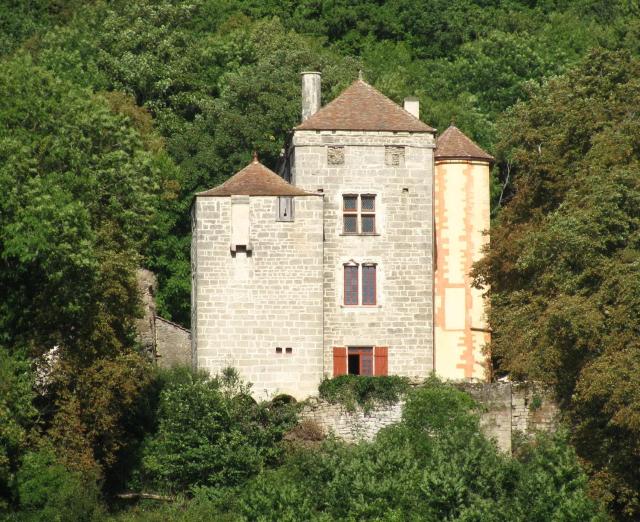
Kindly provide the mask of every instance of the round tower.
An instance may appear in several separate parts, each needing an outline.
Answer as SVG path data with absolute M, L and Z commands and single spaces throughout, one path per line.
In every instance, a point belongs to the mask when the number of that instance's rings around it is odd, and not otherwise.
M 470 273 L 473 264 L 481 258 L 483 246 L 489 241 L 488 231 L 490 226 L 490 187 L 489 174 L 494 158 L 483 150 L 452 124 L 438 139 L 435 154 L 434 212 L 436 236 L 435 240 L 436 258 L 434 289 L 434 320 L 435 342 L 434 359 L 436 375 L 444 379 L 466 380 L 475 379 L 486 380 L 488 376 L 486 358 L 482 347 L 491 340 L 486 320 L 486 304 L 481 291 L 472 287 Z

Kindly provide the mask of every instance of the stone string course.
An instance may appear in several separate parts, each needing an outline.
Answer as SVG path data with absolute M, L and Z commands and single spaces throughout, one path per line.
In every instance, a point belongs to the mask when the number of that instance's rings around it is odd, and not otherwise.
M 487 437 L 494 439 L 498 447 L 507 454 L 512 451 L 512 436 L 517 432 L 532 434 L 538 431 L 552 432 L 556 426 L 559 410 L 549 390 L 539 384 L 531 383 L 510 383 L 457 383 L 456 386 L 470 394 L 482 407 L 481 426 Z M 371 441 L 382 428 L 396 423 L 401 420 L 404 401 L 401 400 L 394 404 L 377 407 L 367 412 L 358 407 L 353 411 L 349 411 L 339 404 L 331 404 L 316 397 L 308 401 L 299 418 L 305 420 L 311 420 L 317 423 L 326 434 L 333 434 L 337 437 L 348 442 Z

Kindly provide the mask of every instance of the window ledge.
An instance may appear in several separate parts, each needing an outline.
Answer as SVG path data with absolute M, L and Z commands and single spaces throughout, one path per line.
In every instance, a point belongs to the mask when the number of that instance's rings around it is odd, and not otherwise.
M 379 236 L 382 234 L 378 233 L 340 233 L 339 236 L 348 236 L 352 237 L 353 236 L 357 237 L 364 236 Z
M 347 310 L 373 310 L 382 308 L 382 304 L 372 305 L 348 305 L 340 304 L 340 307 Z

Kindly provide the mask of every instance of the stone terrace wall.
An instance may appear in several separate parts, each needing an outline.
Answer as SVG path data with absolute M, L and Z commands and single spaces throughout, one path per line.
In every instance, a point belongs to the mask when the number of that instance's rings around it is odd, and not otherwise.
M 192 348 L 190 331 L 176 324 L 157 316 L 155 317 L 156 337 L 156 349 L 157 365 L 162 368 L 169 368 L 178 365 L 192 366 Z
M 486 435 L 494 439 L 501 450 L 508 453 L 512 450 L 512 435 L 517 431 L 529 434 L 539 431 L 554 431 L 559 411 L 549 391 L 539 384 L 527 383 L 459 383 L 455 385 L 470 394 L 483 408 L 481 416 L 481 426 Z M 356 442 L 360 440 L 372 440 L 380 429 L 400 421 L 404 404 L 404 400 L 392 405 L 379 407 L 366 412 L 359 408 L 354 411 L 348 411 L 340 404 L 330 404 L 320 399 L 315 398 L 310 400 L 301 413 L 301 418 L 315 421 L 327 434 L 331 433 L 348 442 Z
M 341 404 L 332 404 L 316 398 L 312 398 L 304 409 L 301 418 L 315 421 L 325 433 L 332 433 L 339 438 L 348 442 L 356 442 L 360 440 L 372 440 L 380 429 L 400 421 L 402 416 L 402 410 L 404 406 L 404 400 L 391 405 L 379 407 L 367 412 L 358 407 L 355 411 L 347 411 Z

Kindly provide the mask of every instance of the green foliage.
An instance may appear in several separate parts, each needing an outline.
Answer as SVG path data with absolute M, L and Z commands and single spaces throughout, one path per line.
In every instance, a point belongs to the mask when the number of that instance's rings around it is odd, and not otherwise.
M 29 361 L 19 354 L 10 356 L 5 349 L 0 348 L 0 513 L 7 508 L 11 497 L 11 484 L 21 456 L 28 447 L 29 432 L 34 428 L 38 413 L 34 405 L 35 393 L 33 389 L 34 380 Z
M 274 168 L 289 130 L 299 121 L 299 71 L 309 69 L 323 71 L 323 99 L 329 101 L 354 78 L 357 68 L 364 68 L 368 80 L 398 102 L 410 94 L 420 97 L 424 120 L 443 130 L 454 117 L 459 127 L 482 145 L 491 149 L 497 138 L 494 120 L 502 111 L 527 95 L 527 84 L 564 71 L 593 46 L 640 48 L 640 26 L 631 22 L 638 11 L 629 2 L 610 2 L 607 7 L 554 2 L 439 0 L 423 4 L 407 0 L 383 3 L 371 0 L 319 2 L 299 1 L 283 2 L 246 0 L 112 1 L 75 6 L 69 21 L 45 32 L 29 48 L 35 62 L 74 84 L 97 91 L 123 92 L 154 116 L 154 127 L 165 137 L 168 151 L 181 170 L 171 174 L 177 196 L 160 200 L 160 225 L 152 237 L 145 264 L 157 273 L 159 281 L 158 305 L 161 315 L 189 326 L 189 208 L 193 193 L 222 183 L 249 160 L 252 150 L 260 151 L 262 161 Z M 509 185 L 506 170 L 496 170 L 496 198 L 500 199 L 500 184 Z
M 16 489 L 21 510 L 17 520 L 33 522 L 66 521 L 84 521 L 99 520 L 99 488 L 95 478 L 76 472 L 70 471 L 57 461 L 51 449 L 43 449 L 26 454 L 16 477 Z
M 410 384 L 407 378 L 396 376 L 369 376 L 344 375 L 336 377 L 323 379 L 319 387 L 319 396 L 332 403 L 339 403 L 352 411 L 358 404 L 366 410 L 372 409 L 376 404 L 391 404 L 397 402 L 410 388 Z
M 489 285 L 491 301 L 490 320 L 493 332 L 491 351 L 499 371 L 510 372 L 514 377 L 540 379 L 554 386 L 573 423 L 573 439 L 580 455 L 589 462 L 595 479 L 594 488 L 621 519 L 635 520 L 640 514 L 640 445 L 640 389 L 634 374 L 640 367 L 640 347 L 637 334 L 640 321 L 640 210 L 640 131 L 634 110 L 640 100 L 640 62 L 628 53 L 592 52 L 579 67 L 531 92 L 531 101 L 516 105 L 500 124 L 500 154 L 513 164 L 515 195 L 500 215 L 492 231 L 491 250 L 477 270 L 478 283 Z
M 301 449 L 292 452 L 282 467 L 264 472 L 241 488 L 210 495 L 209 499 L 233 520 L 295 521 L 300 520 L 417 520 L 494 521 L 509 520 L 546 521 L 550 520 L 577 521 L 605 520 L 598 508 L 586 495 L 586 479 L 572 451 L 562 436 L 540 438 L 522 450 L 518 460 L 513 460 L 499 453 L 495 446 L 480 434 L 474 402 L 465 393 L 431 378 L 424 387 L 411 392 L 403 423 L 384 429 L 373 443 L 346 445 L 331 440 L 315 450 Z
M 155 488 L 167 491 L 182 491 L 194 486 L 232 486 L 241 484 L 267 466 L 277 461 L 281 455 L 280 441 L 285 431 L 294 425 L 295 415 L 292 409 L 285 407 L 275 408 L 265 404 L 256 404 L 248 394 L 249 388 L 239 380 L 235 371 L 228 370 L 213 380 L 205 375 L 178 373 L 175 379 L 168 381 L 160 395 L 157 432 L 146 441 L 142 455 L 142 462 L 137 481 L 138 486 Z
M 0 182 L 7 188 L 0 204 L 0 286 L 4 289 L 0 298 L 0 337 L 9 345 L 32 346 L 36 355 L 57 345 L 65 347 L 65 357 L 85 361 L 97 355 L 116 353 L 131 344 L 131 318 L 137 314 L 138 298 L 133 272 L 140 252 L 155 221 L 156 199 L 165 159 L 160 155 L 145 151 L 138 135 L 124 116 L 113 113 L 105 101 L 56 78 L 49 73 L 31 64 L 27 57 L 0 62 Z

